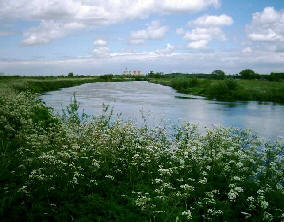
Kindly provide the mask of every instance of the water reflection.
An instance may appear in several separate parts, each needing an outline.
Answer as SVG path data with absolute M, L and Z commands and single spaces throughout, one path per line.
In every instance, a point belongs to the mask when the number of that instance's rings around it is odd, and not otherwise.
M 276 105 L 272 103 L 246 102 L 222 102 L 206 100 L 200 97 L 186 95 L 175 92 L 172 88 L 146 82 L 109 82 L 105 83 L 91 83 L 47 93 L 41 97 L 47 104 L 59 112 L 70 103 L 72 95 L 76 91 L 76 96 L 82 110 L 91 115 L 96 115 L 102 113 L 102 103 L 107 104 L 114 107 L 115 114 L 122 113 L 122 118 L 126 120 L 132 120 L 138 123 L 143 123 L 142 113 L 147 117 L 149 124 L 153 126 L 160 124 L 162 119 L 169 124 L 181 123 L 187 121 L 198 124 L 202 127 L 211 127 L 214 125 L 221 125 L 230 127 L 245 128 L 250 128 L 258 134 L 267 137 L 275 137 L 284 135 L 284 106 Z

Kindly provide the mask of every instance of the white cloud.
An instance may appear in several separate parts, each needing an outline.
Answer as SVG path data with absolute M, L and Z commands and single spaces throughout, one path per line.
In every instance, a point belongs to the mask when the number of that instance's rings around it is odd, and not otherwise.
M 188 48 L 197 49 L 206 48 L 209 42 L 213 40 L 217 40 L 224 41 L 226 40 L 226 36 L 220 26 L 231 25 L 233 24 L 233 19 L 229 16 L 223 14 L 219 16 L 207 15 L 202 16 L 192 21 L 188 21 L 188 26 L 193 27 L 190 31 L 186 31 L 184 34 L 184 39 L 188 41 L 190 41 L 187 46 Z M 183 32 L 178 32 L 181 33 Z
M 97 46 L 106 46 L 107 45 L 107 41 L 103 39 L 98 39 L 94 41 L 94 45 Z
M 167 43 L 166 48 L 162 49 L 159 49 L 155 51 L 155 53 L 165 55 L 171 55 L 175 49 L 175 47 L 169 43 Z
M 252 48 L 251 47 L 247 47 L 243 49 L 242 52 L 245 53 L 252 53 Z
M 168 27 L 166 26 L 161 26 L 158 21 L 153 21 L 151 24 L 147 25 L 147 28 L 142 30 L 133 31 L 130 36 L 130 41 L 128 41 L 132 44 L 141 44 L 145 42 L 145 40 L 159 40 L 164 38 L 167 31 L 168 31 Z
M 258 32 L 253 32 L 248 35 L 251 40 L 254 41 L 272 42 L 277 41 L 283 41 L 284 37 L 280 35 L 275 32 L 271 29 L 266 29 L 268 30 L 261 30 L 263 31 L 256 33 Z
M 110 55 L 110 49 L 107 47 L 98 47 L 93 50 L 93 55 L 96 56 L 101 57 L 105 57 Z
M 185 72 L 189 73 L 196 72 L 206 72 L 210 73 L 216 68 L 216 64 L 222 65 L 222 69 L 229 73 L 237 73 L 241 70 L 249 67 L 259 73 L 281 72 L 284 68 L 284 53 L 277 53 L 272 51 L 256 50 L 253 51 L 253 55 L 244 53 L 241 51 L 227 52 L 196 51 L 196 50 L 185 52 L 176 52 L 162 53 L 158 50 L 147 52 L 111 52 L 106 56 L 101 56 L 102 51 L 95 51 L 94 56 L 73 58 L 46 60 L 34 60 L 14 61 L 0 60 L 0 66 L 3 72 L 7 73 L 28 74 L 36 73 L 39 74 L 58 74 L 67 73 L 71 71 L 84 74 L 120 73 L 121 73 L 123 67 L 128 64 L 135 64 L 135 67 L 146 73 L 150 70 L 168 72 L 171 70 L 175 70 L 178 72 Z
M 30 1 L 22 0 L 2 0 L 0 3 L 0 17 L 9 18 L 36 19 L 54 19 L 56 18 L 62 20 L 75 18 L 76 19 L 87 20 L 96 23 L 113 23 L 116 21 L 120 21 L 129 18 L 139 18 L 150 15 L 152 13 L 166 13 L 193 12 L 201 11 L 211 6 L 218 7 L 220 0 L 174 0 L 176 1 L 168 0 L 98 0 L 94 1 L 88 0 L 28 0 Z
M 0 19 L 18 19 L 34 21 L 39 21 L 42 23 L 50 23 L 54 21 L 58 24 L 83 24 L 86 26 L 97 26 L 117 23 L 129 19 L 145 18 L 152 14 L 177 13 L 184 13 L 201 11 L 211 6 L 218 7 L 220 0 L 148 0 L 97 0 L 95 1 L 87 0 L 17 0 L 0 0 Z M 31 38 L 28 37 L 24 42 L 28 45 L 32 45 L 35 42 L 47 43 L 54 39 L 56 39 L 54 34 L 49 40 L 44 39 L 38 30 L 42 27 L 37 27 L 29 31 L 33 33 Z M 66 34 L 56 34 L 59 38 L 67 34 L 67 32 L 62 31 Z M 56 26 L 54 31 L 55 32 L 59 32 Z M 53 32 L 53 29 L 52 31 L 49 26 L 49 32 Z M 41 40 L 33 40 L 33 38 L 39 39 Z
M 76 23 L 66 23 L 64 24 L 58 23 L 54 21 L 42 21 L 38 27 L 29 29 L 28 31 L 24 32 L 24 35 L 25 39 L 21 42 L 25 45 L 30 45 L 45 44 L 50 42 L 55 39 L 64 37 L 75 30 L 77 30 L 85 27 L 85 25 L 84 24 Z
M 261 12 L 257 12 L 253 14 L 252 21 L 250 25 L 248 25 L 247 29 L 247 33 L 250 40 L 254 41 L 265 42 L 280 42 L 284 41 L 284 11 L 277 11 L 272 7 L 267 7 Z
M 208 40 L 197 40 L 199 41 L 194 41 L 189 43 L 187 46 L 189 48 L 195 49 L 206 48 L 208 43 Z
M 159 7 L 166 12 L 195 12 L 203 10 L 210 6 L 213 6 L 218 7 L 221 1 L 217 0 L 172 0 L 158 0 L 153 2 L 157 3 L 156 4 L 156 7 Z
M 184 38 L 186 40 L 194 41 L 205 40 L 209 41 L 214 39 L 219 40 L 226 40 L 226 37 L 222 30 L 218 27 L 215 27 L 211 28 L 198 28 L 192 29 L 192 30 L 185 33 Z
M 209 15 L 205 15 L 201 17 L 200 17 L 193 21 L 191 21 L 187 24 L 190 26 L 210 26 L 208 27 L 217 26 L 231 25 L 233 24 L 233 20 L 230 16 L 224 14 L 217 16 Z

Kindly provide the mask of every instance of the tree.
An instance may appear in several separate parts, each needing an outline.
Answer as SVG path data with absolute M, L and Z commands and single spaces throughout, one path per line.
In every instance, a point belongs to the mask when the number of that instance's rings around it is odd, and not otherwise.
M 165 75 L 164 74 L 163 72 L 159 72 L 155 73 L 152 71 L 151 70 L 148 74 L 148 77 L 153 78 L 161 78 Z
M 73 77 L 74 76 L 73 72 L 69 72 L 71 73 L 68 73 L 68 77 Z
M 154 71 L 151 70 L 148 74 L 148 76 L 153 76 L 154 75 Z
M 253 70 L 249 69 L 244 69 L 246 70 L 242 70 L 239 74 L 242 79 L 256 79 L 260 78 L 259 74 L 255 73 Z
M 213 78 L 218 79 L 225 79 L 226 77 L 226 75 L 224 71 L 220 70 L 214 70 L 212 73 Z

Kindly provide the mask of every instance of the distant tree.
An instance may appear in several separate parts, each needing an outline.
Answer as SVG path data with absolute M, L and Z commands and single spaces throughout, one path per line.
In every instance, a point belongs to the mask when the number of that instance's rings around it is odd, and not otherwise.
M 214 70 L 212 73 L 213 78 L 218 79 L 225 79 L 226 77 L 226 75 L 224 71 L 220 70 Z
M 246 70 L 242 70 L 239 74 L 242 79 L 259 79 L 260 77 L 261 76 L 253 71 L 254 70 L 248 69 L 244 69 Z
M 276 73 L 272 72 L 270 75 L 269 77 L 268 75 L 269 79 L 269 80 L 276 81 L 282 79 L 284 79 L 284 73 Z
M 111 81 L 113 77 L 113 74 L 106 74 L 98 77 L 101 79 L 107 81 Z
M 164 73 L 163 72 L 159 72 L 155 73 L 152 71 L 150 71 L 147 76 L 151 78 L 160 78 L 164 77 Z
M 71 73 L 68 73 L 68 77 L 73 77 L 74 76 L 73 72 L 69 72 Z
M 148 74 L 148 76 L 153 76 L 154 75 L 154 71 L 151 70 Z

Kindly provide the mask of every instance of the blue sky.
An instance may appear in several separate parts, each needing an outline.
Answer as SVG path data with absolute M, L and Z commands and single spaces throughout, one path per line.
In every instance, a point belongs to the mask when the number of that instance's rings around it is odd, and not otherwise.
M 131 70 L 141 70 L 146 74 L 149 70 L 160 71 L 167 73 L 176 72 L 197 73 L 202 72 L 209 73 L 216 69 L 222 69 L 228 73 L 237 73 L 244 68 L 250 68 L 260 73 L 284 72 L 284 0 L 278 0 L 187 0 L 70 0 L 1 0 L 0 5 L 0 73 L 27 75 L 51 75 L 66 74 L 70 72 L 93 75 L 97 74 L 112 73 L 121 74 L 126 67 Z

